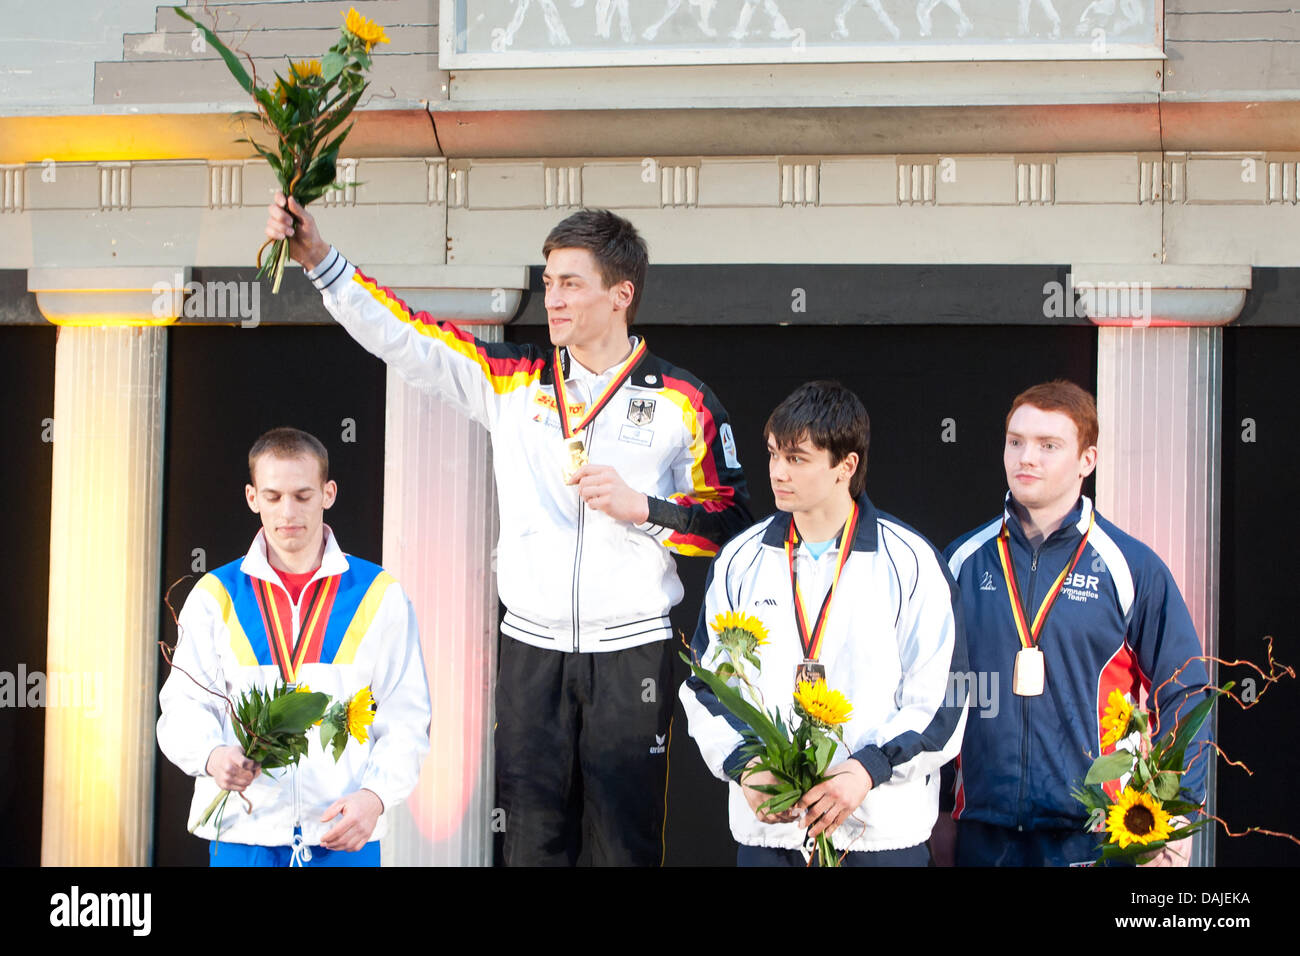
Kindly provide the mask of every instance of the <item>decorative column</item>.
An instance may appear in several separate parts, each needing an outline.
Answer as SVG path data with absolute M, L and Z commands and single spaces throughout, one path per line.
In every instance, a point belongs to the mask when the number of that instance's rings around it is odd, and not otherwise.
M 155 693 L 159 604 L 166 329 L 142 324 L 166 324 L 175 313 L 168 298 L 161 319 L 154 317 L 154 277 L 164 281 L 161 270 L 107 269 L 31 271 L 28 282 L 45 317 L 61 325 L 56 352 L 46 716 L 41 865 L 114 866 L 151 864 L 152 847 Z
M 492 556 L 498 520 L 489 438 L 485 429 L 434 397 L 412 387 L 389 369 L 387 394 L 383 564 L 402 583 L 416 610 L 432 704 L 431 747 L 416 789 L 395 814 L 383 845 L 383 865 L 492 865 L 494 827 L 505 825 L 494 809 L 493 730 L 498 608 Z M 397 294 L 415 309 L 456 319 L 482 341 L 501 342 L 504 322 L 515 315 L 527 283 L 527 268 L 483 269 L 444 266 L 412 269 L 374 267 L 379 275 L 395 274 Z
M 1239 314 L 1252 278 L 1249 266 L 1075 266 L 1074 285 L 1099 330 L 1097 390 L 1100 428 L 1097 480 L 1097 510 L 1153 549 L 1169 567 L 1185 599 L 1206 654 L 1215 655 L 1218 647 L 1222 374 L 1222 327 Z M 1213 838 L 1196 835 L 1192 860 L 1195 865 L 1213 865 Z M 1215 760 L 1207 762 L 1207 806 L 1215 811 Z

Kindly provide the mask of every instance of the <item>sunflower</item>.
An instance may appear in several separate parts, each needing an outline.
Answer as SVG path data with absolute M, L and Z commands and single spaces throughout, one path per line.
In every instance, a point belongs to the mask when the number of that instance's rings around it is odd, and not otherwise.
M 1163 809 L 1159 801 L 1149 794 L 1127 786 L 1110 809 L 1106 826 L 1111 835 L 1110 843 L 1119 843 L 1122 850 L 1132 844 L 1144 845 L 1167 839 L 1172 831 L 1169 814 Z
M 1100 742 L 1103 749 L 1117 743 L 1127 735 L 1134 708 L 1125 695 L 1117 689 L 1111 690 L 1101 723 L 1101 729 L 1105 732 Z
M 728 611 L 717 615 L 710 626 L 719 636 L 720 640 L 734 639 L 739 636 L 727 632 L 740 632 L 752 640 L 754 648 L 768 644 L 768 632 L 764 624 L 758 617 L 735 611 Z
M 370 687 L 366 686 L 357 692 L 347 705 L 347 732 L 359 743 L 366 743 L 368 739 L 367 727 L 373 723 L 376 706 Z
M 304 60 L 300 61 L 291 61 L 287 83 L 277 77 L 274 94 L 282 105 L 288 101 L 288 89 L 299 85 L 301 81 L 322 78 L 322 66 L 318 60 Z
M 828 728 L 847 722 L 851 715 L 852 704 L 838 691 L 830 689 L 824 680 L 819 680 L 814 684 L 804 681 L 799 682 L 794 697 L 802 712 L 820 726 Z
M 319 60 L 311 59 L 299 61 L 290 61 L 290 82 L 299 82 L 322 76 L 322 66 Z
M 354 8 L 350 8 L 345 21 L 345 30 L 360 40 L 365 43 L 366 52 L 370 51 L 371 47 L 377 43 L 390 43 L 384 32 L 383 27 L 360 14 Z

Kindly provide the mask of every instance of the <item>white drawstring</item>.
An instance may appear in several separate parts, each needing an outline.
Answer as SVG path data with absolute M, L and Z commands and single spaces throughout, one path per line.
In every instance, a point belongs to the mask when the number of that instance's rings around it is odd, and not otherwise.
M 295 866 L 302 866 L 311 861 L 312 857 L 311 848 L 304 842 L 301 832 L 296 832 L 293 840 L 290 867 Z

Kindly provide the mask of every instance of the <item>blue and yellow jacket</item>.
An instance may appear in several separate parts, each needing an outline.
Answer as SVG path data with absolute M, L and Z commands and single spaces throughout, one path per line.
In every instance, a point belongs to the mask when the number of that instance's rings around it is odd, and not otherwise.
M 954 817 L 1016 829 L 1081 828 L 1086 815 L 1069 790 L 1085 776 L 1093 758 L 1116 749 L 1113 742 L 1103 748 L 1101 722 L 1112 690 L 1118 690 L 1134 704 L 1153 694 L 1160 728 L 1168 729 L 1199 700 L 1208 679 L 1202 662 L 1192 659 L 1203 653 L 1186 605 L 1168 568 L 1152 550 L 1097 514 L 1084 551 L 1050 611 L 1039 640 L 1047 672 L 1042 696 L 1020 697 L 1011 690 L 1014 660 L 1020 644 L 996 542 L 1005 519 L 1018 586 L 1032 618 L 1052 584 L 1073 558 L 1095 513 L 1090 499 L 1083 495 L 1064 523 L 1035 549 L 1026 537 L 1008 498 L 1005 514 L 953 542 L 944 553 L 958 583 L 967 632 L 970 664 L 990 699 L 973 702 L 958 763 Z M 1202 800 L 1208 754 L 1195 744 L 1188 749 L 1189 767 L 1182 782 L 1195 800 Z M 1208 722 L 1199 739 L 1208 739 Z M 1133 740 L 1118 745 L 1129 750 Z
M 227 800 L 221 817 L 221 841 L 266 846 L 291 845 L 295 826 L 301 826 L 304 843 L 315 846 L 333 823 L 321 823 L 319 817 L 336 799 L 364 788 L 374 791 L 385 805 L 371 839 L 383 837 L 392 810 L 414 789 L 429 742 L 430 701 L 414 612 L 399 583 L 379 566 L 342 552 L 329 528 L 320 569 L 293 603 L 267 560 L 263 532 L 259 532 L 245 557 L 203 575 L 188 597 L 178 618 L 179 635 L 171 672 L 160 693 L 159 746 L 168 759 L 197 780 L 189 820 L 192 826 L 220 789 L 205 772 L 209 755 L 218 746 L 238 744 L 226 705 L 251 687 L 269 688 L 279 682 L 304 684 L 335 699 L 350 698 L 368 685 L 378 706 L 365 743 L 350 740 L 339 761 L 321 748 L 316 731 L 308 732 L 311 749 L 296 767 L 262 772 L 244 792 L 252 808 L 251 814 L 240 799 Z M 215 818 L 194 833 L 206 839 L 215 839 Z

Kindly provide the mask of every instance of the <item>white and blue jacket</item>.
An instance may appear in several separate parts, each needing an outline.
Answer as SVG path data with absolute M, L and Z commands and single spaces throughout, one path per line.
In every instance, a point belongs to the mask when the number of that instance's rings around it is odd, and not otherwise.
M 1032 617 L 1052 583 L 1070 562 L 1094 514 L 1092 502 L 1083 495 L 1062 525 L 1035 549 L 1025 535 L 1008 497 L 1004 514 L 952 543 L 945 553 L 960 590 L 973 671 L 989 676 L 994 695 L 968 721 L 958 766 L 953 817 L 1016 829 L 1079 828 L 1087 815 L 1069 791 L 1084 778 L 1093 758 L 1116 748 L 1101 746 L 1101 723 L 1111 690 L 1117 688 L 1134 703 L 1159 689 L 1155 709 L 1161 730 L 1168 729 L 1199 700 L 1208 678 L 1201 661 L 1187 661 L 1203 652 L 1185 603 L 1168 568 L 1152 550 L 1097 514 L 1085 549 L 1073 573 L 1067 578 L 1039 636 L 1046 669 L 1045 692 L 1037 697 L 1019 697 L 1011 690 L 1014 659 L 1020 645 L 997 548 L 997 538 L 1005 519 L 1018 586 Z M 1206 754 L 1194 759 L 1199 743 L 1187 750 L 1190 767 L 1182 782 L 1194 801 L 1203 799 Z M 1208 721 L 1198 740 L 1208 740 Z M 1184 668 L 1178 680 L 1169 680 L 1178 668 Z

